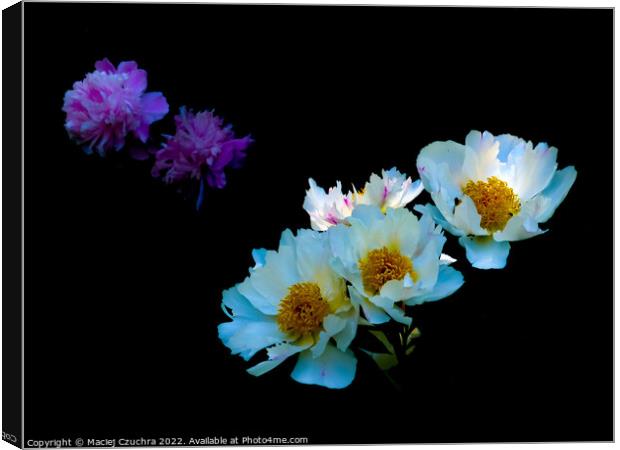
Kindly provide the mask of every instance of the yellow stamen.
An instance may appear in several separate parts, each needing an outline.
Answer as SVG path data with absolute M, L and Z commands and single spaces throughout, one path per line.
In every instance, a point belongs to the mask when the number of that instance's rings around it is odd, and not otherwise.
M 361 273 L 363 285 L 366 291 L 370 295 L 374 295 L 378 294 L 383 285 L 389 281 L 394 280 L 402 280 L 408 273 L 414 281 L 418 281 L 418 274 L 413 270 L 413 266 L 410 258 L 404 256 L 397 250 L 391 250 L 386 247 L 381 248 L 372 250 L 367 254 L 365 258 L 361 259 L 358 264 Z
M 519 212 L 521 207 L 520 201 L 518 197 L 507 183 L 495 177 L 491 177 L 484 181 L 468 181 L 463 188 L 463 193 L 472 199 L 481 218 L 480 226 L 490 232 L 494 232 L 503 230 L 510 218 Z
M 276 320 L 281 331 L 293 335 L 302 335 L 316 331 L 321 327 L 323 319 L 330 311 L 329 304 L 323 298 L 319 287 L 316 283 L 310 282 L 302 282 L 290 286 L 288 294 L 280 302 L 278 314 Z

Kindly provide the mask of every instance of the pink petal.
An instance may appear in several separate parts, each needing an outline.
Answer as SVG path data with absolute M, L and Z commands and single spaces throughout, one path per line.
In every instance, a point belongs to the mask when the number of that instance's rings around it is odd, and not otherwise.
M 138 69 L 138 64 L 134 61 L 124 61 L 119 64 L 118 69 L 118 73 L 128 73 Z
M 135 131 L 134 133 L 139 140 L 144 143 L 148 140 L 149 135 L 149 124 L 147 123 L 142 123 Z
M 108 73 L 114 73 L 116 70 L 115 66 L 107 59 L 109 58 L 105 58 L 102 60 L 98 61 L 95 63 L 95 67 L 97 71 L 102 71 Z
M 129 73 L 129 77 L 126 84 L 130 89 L 137 91 L 144 91 L 147 86 L 147 75 L 146 71 L 139 69 L 141 70 L 134 70 Z
M 169 112 L 169 106 L 163 94 L 159 92 L 151 92 L 143 95 L 142 98 L 142 111 L 144 120 L 149 124 L 162 118 Z

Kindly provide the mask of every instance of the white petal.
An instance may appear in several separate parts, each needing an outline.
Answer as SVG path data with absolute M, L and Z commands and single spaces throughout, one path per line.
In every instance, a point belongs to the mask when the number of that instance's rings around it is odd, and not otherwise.
M 430 301 L 434 301 L 442 299 L 451 295 L 463 285 L 464 281 L 462 274 L 458 271 L 451 267 L 443 265 L 439 269 L 439 273 L 436 285 L 431 292 L 420 296 L 413 297 L 405 302 L 408 305 L 415 305 Z
M 541 205 L 538 213 L 535 217 L 538 222 L 543 223 L 550 219 L 556 209 L 563 201 L 576 179 L 577 173 L 573 166 L 569 166 L 561 170 L 556 171 L 550 183 L 541 193 L 537 198 L 541 198 Z
M 549 148 L 546 144 L 540 143 L 533 149 L 528 147 L 520 157 L 512 158 L 513 154 L 509 155 L 509 165 L 514 165 L 515 169 L 514 180 L 511 186 L 522 202 L 529 200 L 544 189 L 550 182 L 557 168 L 557 150 L 554 146 Z
M 438 141 L 430 144 L 422 149 L 419 154 L 416 163 L 419 174 L 425 188 L 430 192 L 439 192 L 442 187 L 446 188 L 449 196 L 456 197 L 459 195 L 461 185 L 464 181 L 462 174 L 462 169 L 466 147 L 453 141 Z
M 364 296 L 359 293 L 357 289 L 350 285 L 349 289 L 349 293 L 352 303 L 361 306 L 365 316 L 368 321 L 372 324 L 380 324 L 388 322 L 390 318 L 385 312 L 378 307 L 373 304 Z
M 359 308 L 355 307 L 357 308 L 352 308 L 350 315 L 346 319 L 346 324 L 342 331 L 334 336 L 337 346 L 338 350 L 345 351 L 349 347 L 354 338 L 356 334 L 358 325 L 359 317 Z
M 496 137 L 497 141 L 499 141 L 500 145 L 498 156 L 498 159 L 502 162 L 507 162 L 509 155 L 513 152 L 521 152 L 525 151 L 526 146 L 526 142 L 522 139 L 512 135 L 508 134 L 503 134 Z
M 422 253 L 413 260 L 413 270 L 415 271 L 419 278 L 415 286 L 420 289 L 431 289 L 436 283 L 439 267 L 439 258 L 441 254 L 441 250 L 446 240 L 444 236 L 439 235 L 435 235 L 427 239 L 427 243 L 422 252 Z
M 380 209 L 380 208 L 374 205 L 358 205 L 354 210 L 352 215 L 349 220 L 351 223 L 355 222 L 359 222 L 367 226 L 371 225 L 375 222 L 383 219 L 383 214 Z
M 236 286 L 223 292 L 222 305 L 232 310 L 232 315 L 236 317 L 242 317 L 247 319 L 260 320 L 267 320 L 267 316 L 263 314 L 252 305 L 249 300 L 240 294 Z M 228 315 L 226 309 L 225 311 Z
M 262 248 L 258 249 L 253 249 L 252 252 L 252 256 L 255 262 L 255 266 L 254 269 L 261 267 L 265 265 L 265 259 L 267 251 L 266 249 Z
M 247 370 L 248 373 L 255 376 L 260 376 L 276 367 L 286 360 L 289 357 L 306 349 L 311 345 L 311 341 L 305 341 L 300 345 L 296 344 L 284 343 L 275 346 L 268 349 L 268 353 L 269 359 L 255 365 Z
M 257 291 L 266 298 L 271 299 L 276 302 L 285 297 L 290 286 L 300 281 L 296 268 L 296 261 L 294 248 L 288 245 L 281 245 L 278 252 L 268 251 L 265 259 L 266 261 L 265 266 L 254 271 L 250 277 L 252 284 Z
M 381 297 L 384 297 L 389 299 L 393 302 L 404 300 L 408 298 L 413 294 L 414 290 L 410 287 L 405 287 L 404 279 L 402 280 L 391 280 L 385 283 L 381 288 L 380 293 Z M 370 300 L 374 302 L 373 298 Z
M 295 242 L 295 237 L 293 233 L 290 229 L 285 229 L 282 233 L 280 238 L 279 247 L 286 246 L 294 246 Z
M 301 280 L 316 280 L 317 276 L 317 272 L 323 271 L 328 268 L 328 260 L 330 256 L 326 234 L 308 230 L 299 230 L 296 245 L 296 257 L 297 269 Z
M 268 315 L 273 315 L 277 314 L 279 302 L 281 298 L 267 297 L 258 292 L 255 288 L 250 277 L 247 277 L 243 282 L 238 285 L 239 292 L 257 309 L 261 312 Z
M 404 192 L 397 206 L 404 207 L 412 201 L 421 194 L 424 189 L 424 187 L 421 180 L 417 180 L 410 184 Z
M 371 298 L 371 301 L 377 306 L 381 308 L 391 317 L 397 322 L 402 323 L 406 325 L 410 325 L 412 321 L 411 318 L 406 316 L 404 310 L 392 300 L 388 298 L 381 296 L 376 296 Z
M 446 220 L 446 219 L 436 206 L 429 204 L 424 205 L 415 205 L 414 209 L 422 214 L 426 214 L 430 215 L 437 224 L 441 225 L 441 227 L 450 233 L 456 236 L 461 236 L 465 234 L 465 232 L 459 229 Z
M 471 131 L 466 138 L 466 147 L 463 168 L 463 174 L 470 180 L 476 181 L 481 180 L 485 181 L 490 177 L 499 175 L 500 170 L 500 165 L 497 157 L 499 150 L 499 142 L 496 141 L 493 135 L 487 132 L 481 133 L 477 131 Z
M 275 322 L 271 321 L 266 322 L 242 319 L 236 319 L 231 322 L 227 322 L 219 325 L 218 328 L 219 337 L 226 346 L 231 349 L 233 354 L 238 354 L 246 360 L 250 359 L 255 353 L 264 348 L 281 342 L 286 339 L 286 335 L 281 332 Z
M 344 329 L 346 325 L 346 321 L 334 314 L 329 314 L 323 321 L 323 326 L 324 330 L 320 334 L 319 341 L 311 348 L 311 352 L 314 358 L 320 356 L 324 351 L 330 338 Z
M 468 235 L 488 235 L 488 232 L 480 226 L 481 218 L 472 199 L 468 196 L 464 195 L 460 204 L 456 206 L 453 221 L 454 226 L 462 230 Z
M 385 243 L 395 245 L 403 255 L 411 255 L 415 252 L 422 230 L 419 222 L 416 216 L 407 209 L 403 208 L 396 209 L 388 208 L 385 219 L 384 220 L 382 234 L 387 235 L 389 242 Z
M 301 383 L 308 384 L 313 384 L 335 389 L 347 387 L 353 380 L 355 375 L 357 361 L 350 349 L 343 353 L 332 345 L 328 345 L 322 355 L 316 359 L 312 357 L 311 352 L 307 351 L 301 353 L 297 363 L 291 375 L 293 379 Z
M 505 267 L 507 258 L 511 245 L 507 242 L 497 242 L 491 237 L 472 237 L 464 236 L 459 238 L 459 242 L 466 250 L 466 257 L 474 267 L 481 269 L 500 269 Z
M 356 265 L 358 257 L 356 251 L 351 242 L 351 234 L 350 229 L 346 226 L 341 224 L 330 228 L 327 233 L 330 247 L 333 255 L 341 264 L 343 270 L 347 270 Z M 342 272 L 341 275 L 345 276 Z
M 442 253 L 440 256 L 440 264 L 443 265 L 449 265 L 457 261 L 455 258 L 453 258 L 449 255 Z
M 537 222 L 526 213 L 522 212 L 517 215 L 512 217 L 507 223 L 502 231 L 494 233 L 493 238 L 497 241 L 514 241 L 527 239 L 546 232 L 539 228 Z

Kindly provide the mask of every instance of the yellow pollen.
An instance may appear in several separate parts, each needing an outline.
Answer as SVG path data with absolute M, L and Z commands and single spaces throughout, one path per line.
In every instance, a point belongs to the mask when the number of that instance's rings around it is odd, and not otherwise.
M 472 199 L 481 218 L 480 226 L 490 232 L 494 232 L 503 230 L 510 218 L 519 212 L 521 207 L 520 201 L 518 197 L 507 183 L 495 177 L 491 177 L 484 181 L 480 181 L 474 182 L 470 179 L 463 188 L 463 193 Z
M 302 282 L 290 286 L 288 294 L 281 300 L 276 321 L 281 331 L 293 335 L 303 335 L 317 330 L 321 327 L 323 319 L 330 311 L 329 304 L 323 298 L 319 287 L 316 283 L 310 282 Z
M 418 275 L 413 269 L 412 263 L 409 258 L 404 256 L 397 250 L 391 250 L 386 247 L 381 248 L 372 250 L 367 254 L 365 258 L 361 259 L 358 264 L 361 273 L 363 285 L 367 293 L 371 295 L 378 294 L 383 285 L 389 281 L 394 280 L 402 280 L 408 273 L 414 281 L 418 281 Z

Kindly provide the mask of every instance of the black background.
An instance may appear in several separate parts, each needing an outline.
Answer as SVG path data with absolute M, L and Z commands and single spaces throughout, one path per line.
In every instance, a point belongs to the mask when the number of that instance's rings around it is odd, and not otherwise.
M 612 107 L 612 10 L 267 6 L 25 4 L 25 121 L 26 439 L 73 437 L 306 436 L 314 443 L 612 440 Z M 576 165 L 579 175 L 568 197 L 545 227 L 548 234 L 513 244 L 506 270 L 478 271 L 469 267 L 454 237 L 447 246 L 467 282 L 455 296 L 413 310 L 424 336 L 401 374 L 407 389 L 397 393 L 374 366 L 360 354 L 356 378 L 348 389 L 337 391 L 295 383 L 289 376 L 294 360 L 257 379 L 245 373 L 248 364 L 230 354 L 217 337 L 216 325 L 226 319 L 220 309 L 221 291 L 246 277 L 252 247 L 275 247 L 282 229 L 310 226 L 302 205 L 308 176 L 324 186 L 365 182 L 371 172 L 394 166 L 416 178 L 414 161 L 419 149 L 435 140 L 463 140 L 470 128 L 512 134 L 559 147 L 559 166 Z M 201 215 L 170 187 L 150 178 L 150 163 L 85 155 L 65 134 L 61 106 L 64 92 L 105 56 L 113 61 L 136 60 L 149 74 L 149 91 L 163 91 L 172 112 L 152 129 L 155 134 L 174 131 L 172 117 L 181 104 L 198 109 L 213 108 L 242 135 L 250 132 L 255 140 L 243 169 L 230 174 L 227 188 L 210 194 Z

